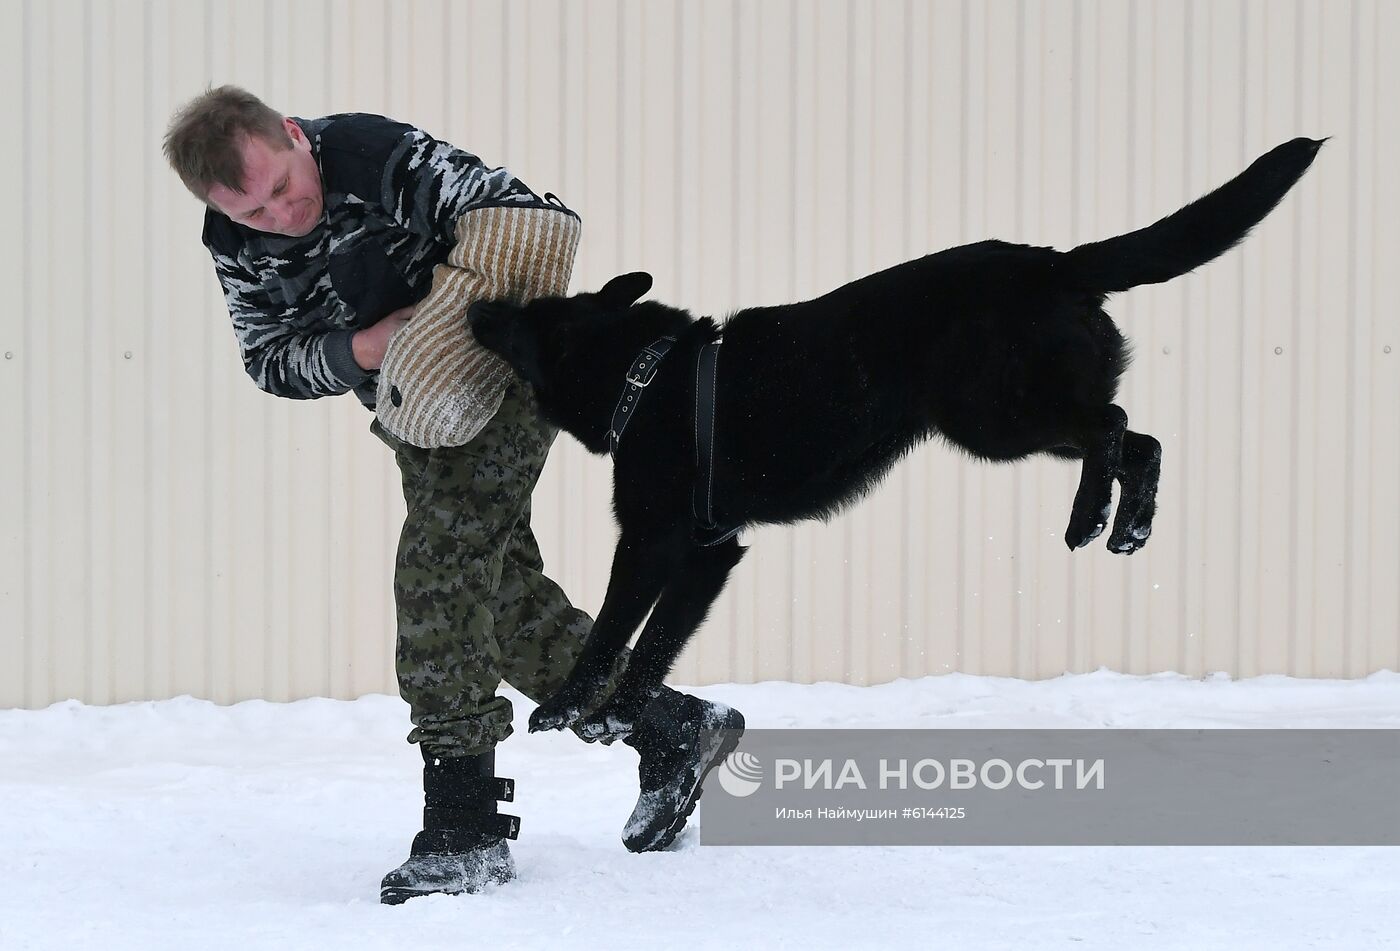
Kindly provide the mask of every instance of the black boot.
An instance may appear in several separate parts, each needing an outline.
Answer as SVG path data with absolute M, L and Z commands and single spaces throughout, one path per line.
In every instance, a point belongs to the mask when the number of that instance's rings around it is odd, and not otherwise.
M 381 885 L 381 903 L 399 904 L 418 895 L 475 893 L 489 883 L 506 883 L 515 877 L 515 868 L 507 840 L 518 837 L 519 818 L 497 813 L 497 800 L 509 802 L 513 799 L 513 780 L 494 777 L 494 751 L 460 758 L 436 758 L 424 751 L 424 829 L 415 836 L 407 862 L 385 876 Z
M 660 693 L 650 701 L 625 742 L 639 752 L 640 797 L 624 829 L 623 842 L 631 852 L 662 850 L 676 838 L 696 806 L 705 776 L 736 748 L 744 729 L 744 719 L 739 712 L 721 704 L 709 702 L 663 687 Z

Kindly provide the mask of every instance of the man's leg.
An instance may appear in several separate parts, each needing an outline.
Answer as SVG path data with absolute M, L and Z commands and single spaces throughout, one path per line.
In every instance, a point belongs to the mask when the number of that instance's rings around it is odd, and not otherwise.
M 509 389 L 496 415 L 473 441 L 462 447 L 425 450 L 395 442 L 376 425 L 372 429 L 396 450 L 408 511 L 396 560 L 395 593 L 398 621 L 396 666 L 401 693 L 409 703 L 414 727 L 408 738 L 433 754 L 450 757 L 484 752 L 509 735 L 512 711 L 508 700 L 495 694 L 504 670 L 493 612 L 515 526 L 527 508 L 552 436 L 536 426 L 532 407 L 517 384 Z
M 490 609 L 500 583 L 511 533 L 528 503 L 552 437 L 540 430 L 517 385 L 508 390 L 498 412 L 473 442 L 459 448 L 424 450 L 397 442 L 376 424 L 371 429 L 396 452 L 408 511 L 397 554 L 394 583 L 398 623 L 395 670 L 414 725 L 408 739 L 419 744 L 424 757 L 424 829 L 415 839 L 409 860 L 384 878 L 380 900 L 395 903 L 420 894 L 469 891 L 513 877 L 513 863 L 504 839 L 515 837 L 515 821 L 496 812 L 496 800 L 512 796 L 510 785 L 494 778 L 494 745 L 511 733 L 511 703 L 495 694 L 502 676 L 502 652 L 495 636 L 496 620 Z

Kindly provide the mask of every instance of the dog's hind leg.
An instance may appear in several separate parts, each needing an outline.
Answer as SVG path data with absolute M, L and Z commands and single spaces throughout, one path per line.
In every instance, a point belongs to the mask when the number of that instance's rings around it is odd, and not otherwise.
M 1124 433 L 1120 474 L 1121 494 L 1112 532 L 1107 547 L 1117 553 L 1130 554 L 1143 547 L 1151 533 L 1160 470 L 1161 444 L 1151 436 L 1130 431 Z
M 578 721 L 597 701 L 619 659 L 619 655 L 671 576 L 676 562 L 673 551 L 664 544 L 646 544 L 624 533 L 616 549 L 606 596 L 574 668 L 558 692 L 541 703 L 529 718 L 529 731 L 563 729 Z
M 586 732 L 613 733 L 629 728 L 649 700 L 658 692 L 677 657 L 702 622 L 727 581 L 730 572 L 746 551 L 734 538 L 713 547 L 697 547 L 688 552 L 672 580 L 664 589 L 628 660 L 627 668 L 617 688 L 607 702 L 584 721 L 583 728 Z
M 1073 551 L 1086 545 L 1099 535 L 1107 525 L 1112 505 L 1112 484 L 1120 469 L 1127 415 L 1121 407 L 1110 403 L 1095 425 L 1087 429 L 1075 439 L 1084 452 L 1080 480 L 1065 538 L 1067 546 Z

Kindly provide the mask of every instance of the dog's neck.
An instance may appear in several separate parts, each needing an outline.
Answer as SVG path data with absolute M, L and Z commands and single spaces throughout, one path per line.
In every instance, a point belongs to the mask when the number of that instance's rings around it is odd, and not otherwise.
M 612 416 L 632 362 L 641 350 L 663 336 L 676 337 L 676 343 L 656 371 L 658 375 L 684 372 L 683 367 L 690 366 L 695 348 L 715 335 L 714 322 L 708 318 L 696 319 L 687 311 L 652 301 L 632 305 L 625 319 L 609 321 L 573 351 L 553 388 L 538 391 L 543 417 L 576 438 L 590 453 L 607 454 Z

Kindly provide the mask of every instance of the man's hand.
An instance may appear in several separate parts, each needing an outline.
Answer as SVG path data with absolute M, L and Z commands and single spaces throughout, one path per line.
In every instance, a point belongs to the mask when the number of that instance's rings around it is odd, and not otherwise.
M 413 317 L 416 305 L 402 308 L 391 313 L 370 327 L 355 333 L 351 339 L 353 356 L 361 368 L 368 371 L 380 369 L 390 337 Z

